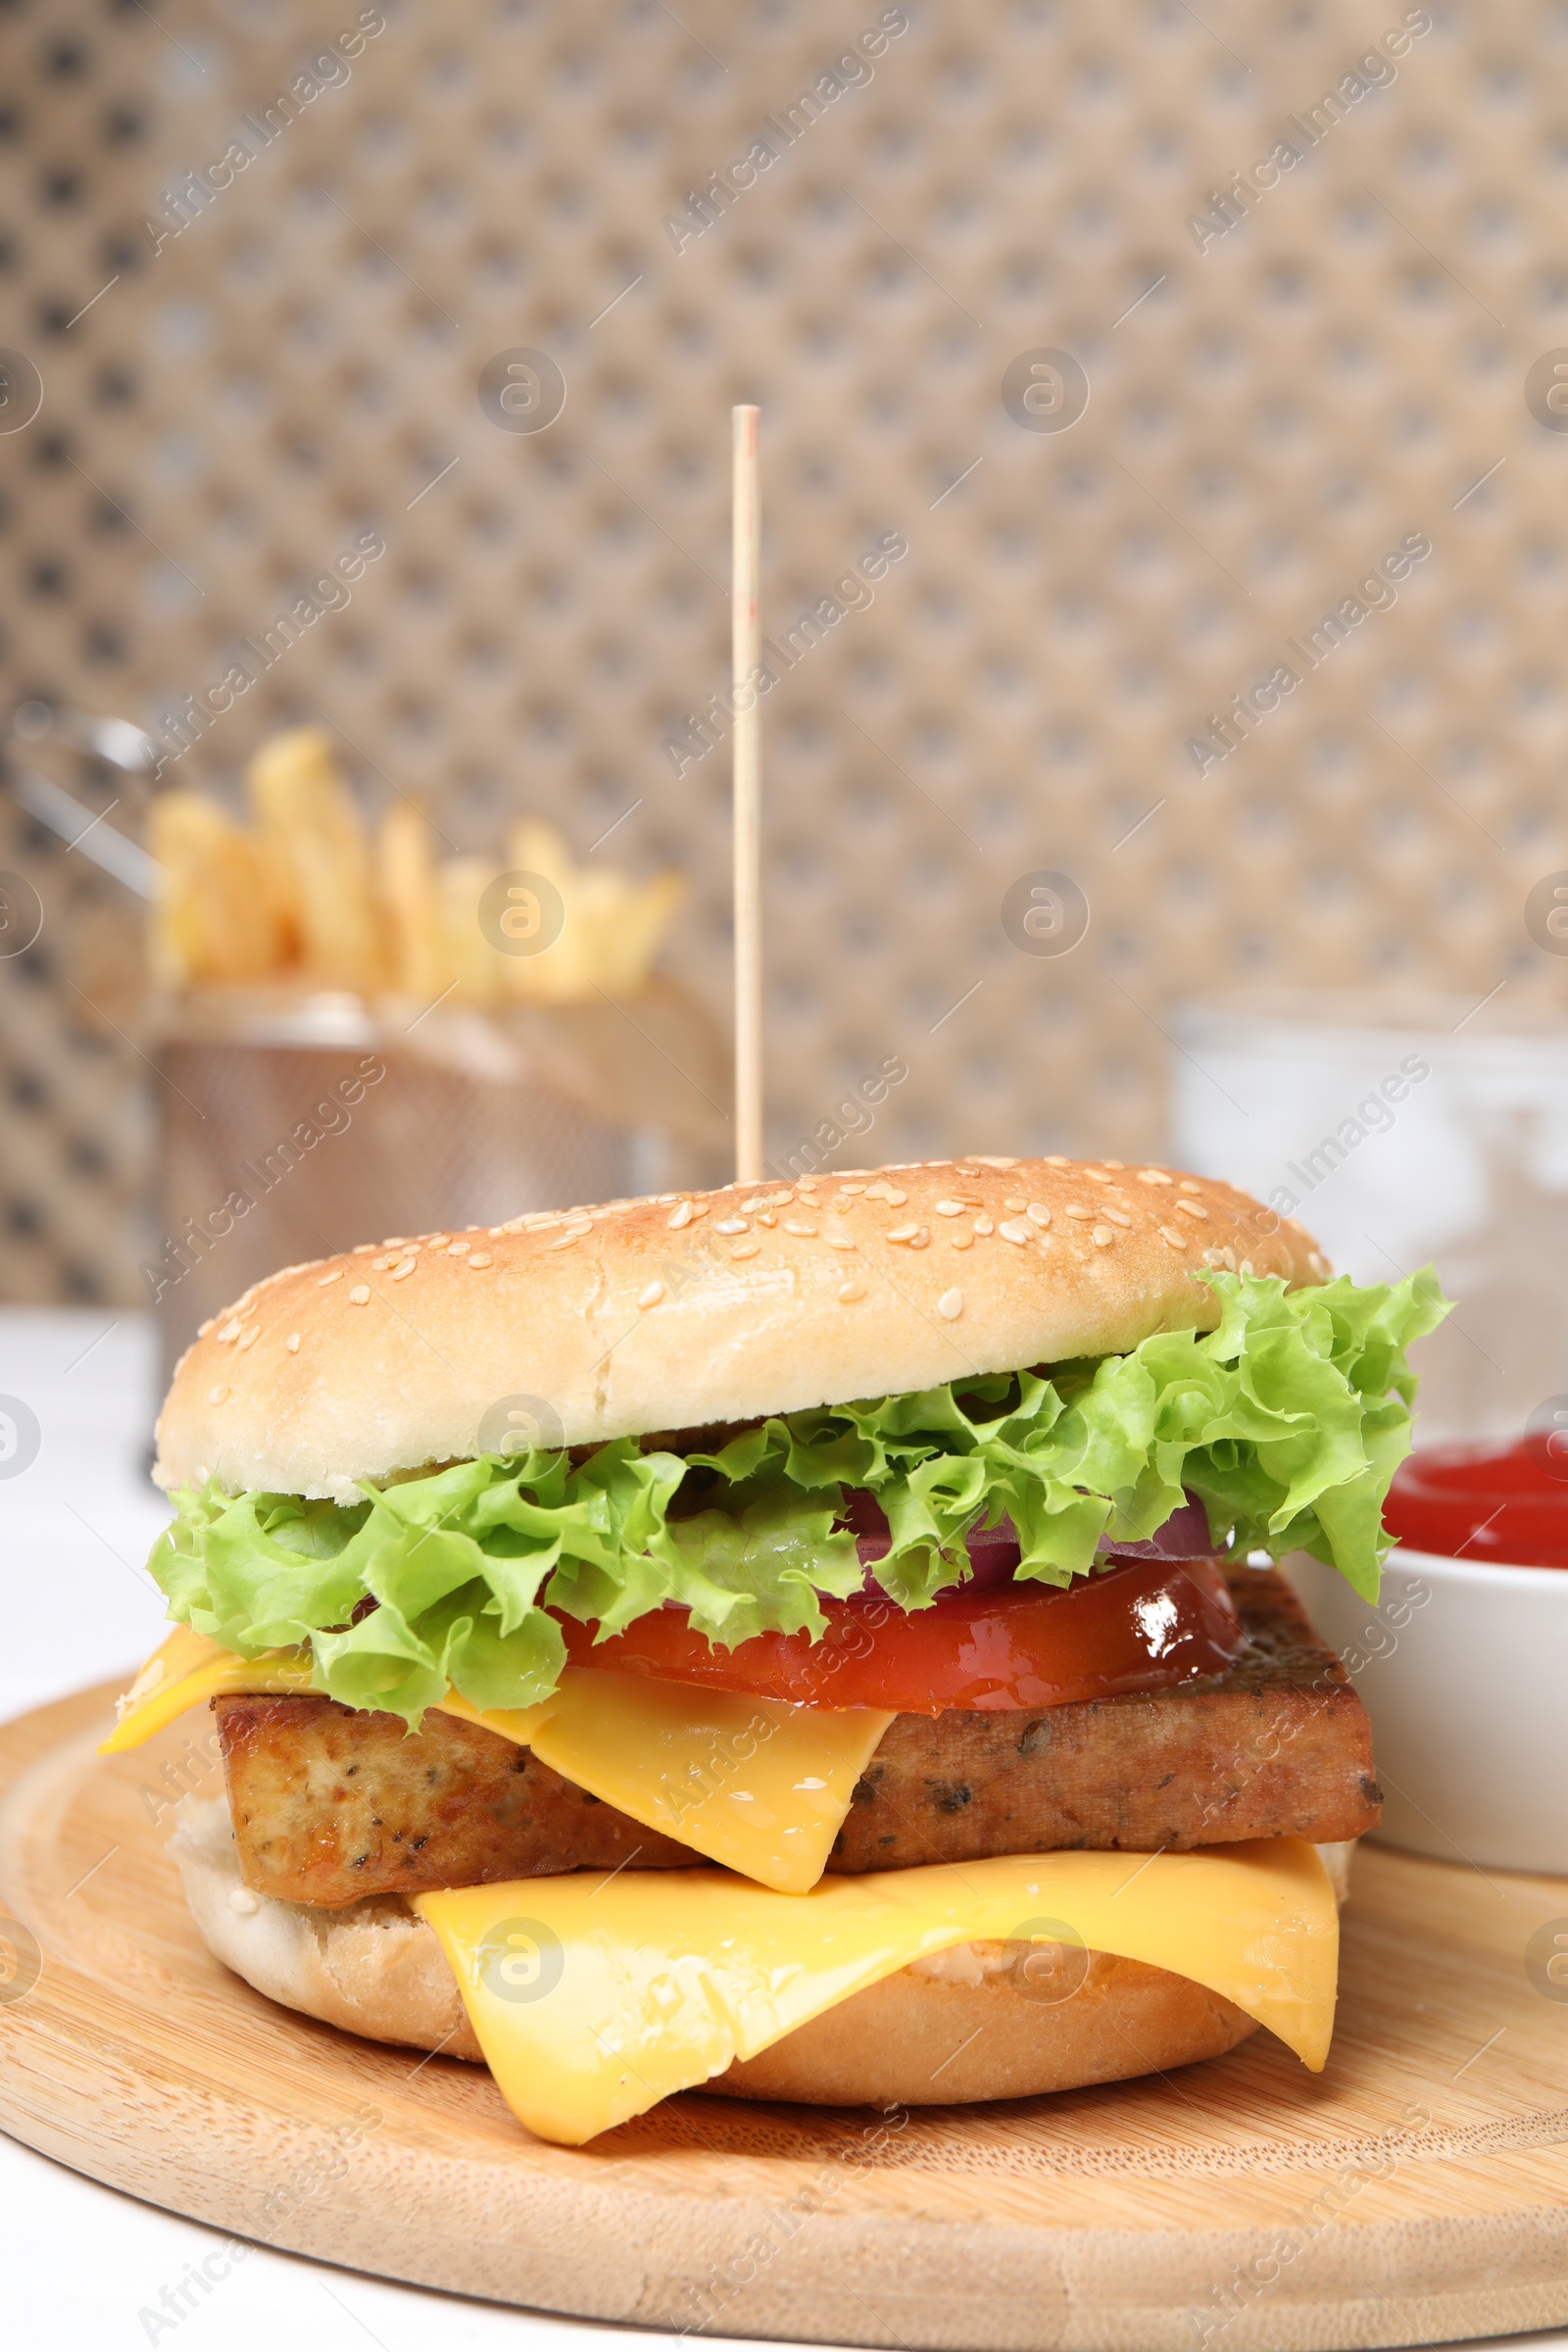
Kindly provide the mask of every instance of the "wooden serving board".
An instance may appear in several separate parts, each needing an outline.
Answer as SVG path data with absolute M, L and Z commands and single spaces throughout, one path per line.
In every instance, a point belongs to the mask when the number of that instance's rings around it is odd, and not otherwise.
M 31 1986 L 27 1936 L 2 1920 L 0 1939 L 0 2126 L 83 2174 L 225 2230 L 361 2270 L 507 2302 L 665 2328 L 861 2345 L 1189 2352 L 1422 2344 L 1568 2323 L 1568 2007 L 1541 1967 L 1541 1929 L 1568 1921 L 1568 1882 L 1479 1872 L 1369 1848 L 1356 1859 L 1335 2052 L 1317 2079 L 1263 2034 L 1213 2064 L 1048 2100 L 898 2115 L 759 2106 L 689 2093 L 580 2151 L 535 2143 L 514 2122 L 482 2069 L 363 2042 L 276 2007 L 226 1973 L 198 1942 L 163 1845 L 176 1789 L 218 1790 L 205 1713 L 112 1763 L 91 1752 L 109 1720 L 108 1691 L 86 1691 L 0 1730 L 0 1898 L 42 1950 Z

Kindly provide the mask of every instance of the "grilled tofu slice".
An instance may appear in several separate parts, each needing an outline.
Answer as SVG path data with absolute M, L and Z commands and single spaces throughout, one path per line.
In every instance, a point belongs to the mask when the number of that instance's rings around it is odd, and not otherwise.
M 636 1823 L 560 1776 L 511 1740 L 436 1710 L 428 1711 L 414 1736 L 395 1715 L 352 1710 L 324 1697 L 261 1695 L 215 1699 L 241 1872 L 251 1887 L 285 1899 L 337 1909 L 373 1893 L 403 1893 L 632 1862 L 641 1868 L 692 1863 L 691 1851 Z
M 1279 1835 L 1335 1842 L 1375 1828 L 1380 1809 L 1367 1718 L 1339 1660 L 1319 1642 L 1283 1577 L 1241 1569 L 1231 1580 L 1250 1646 L 1226 1673 L 1176 1689 L 1035 1711 L 896 1716 L 858 1785 L 829 1866 L 848 1874 L 1074 1847 L 1152 1852 Z M 321 1696 L 230 1696 L 215 1699 L 242 1873 L 250 1886 L 275 1897 L 333 1908 L 374 1893 L 401 1893 L 634 1862 L 641 1869 L 691 1864 L 698 1856 L 596 1799 L 498 1735 L 432 1710 L 412 1737 L 396 1717 L 351 1710 Z

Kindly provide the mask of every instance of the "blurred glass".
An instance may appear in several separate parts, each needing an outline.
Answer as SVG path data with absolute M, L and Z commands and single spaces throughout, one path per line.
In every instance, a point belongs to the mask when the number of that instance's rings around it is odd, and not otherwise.
M 1390 1280 L 1432 1260 L 1456 1311 L 1418 1350 L 1422 1443 L 1513 1437 L 1542 1403 L 1568 1391 L 1568 1021 L 1558 1009 L 1411 993 L 1347 991 L 1214 999 L 1185 1006 L 1178 1020 L 1173 1156 L 1199 1172 L 1227 1177 L 1307 1226 L 1337 1268 L 1364 1281 Z
M 728 1138 L 726 1049 L 709 1019 L 671 985 L 656 982 L 627 1008 L 610 1003 L 518 1009 L 501 1015 L 438 1008 L 405 1026 L 353 996 L 211 992 L 164 1008 L 160 1028 L 159 1243 L 142 1273 L 158 1312 L 165 1378 L 201 1324 L 269 1273 L 368 1241 L 502 1222 L 522 1212 L 725 1180 Z

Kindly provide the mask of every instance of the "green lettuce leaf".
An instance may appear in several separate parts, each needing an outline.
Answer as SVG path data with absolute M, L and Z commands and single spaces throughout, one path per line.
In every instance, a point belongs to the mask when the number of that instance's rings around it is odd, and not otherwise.
M 712 1642 L 730 1648 L 760 1632 L 822 1634 L 821 1595 L 850 1596 L 862 1584 L 854 1536 L 836 1527 L 847 1488 L 871 1492 L 888 1518 L 893 1545 L 876 1576 L 902 1608 L 918 1610 L 968 1574 L 967 1531 L 1010 1517 L 1021 1542 L 1019 1578 L 1061 1587 L 1094 1569 L 1101 1537 L 1126 1544 L 1150 1537 L 1192 1492 L 1205 1504 L 1216 1545 L 1232 1557 L 1303 1549 L 1339 1569 L 1362 1597 L 1375 1601 L 1383 1553 L 1382 1501 L 1410 1442 L 1408 1346 L 1448 1311 L 1429 1268 L 1394 1286 L 1329 1285 L 1288 1292 L 1279 1278 L 1207 1274 L 1222 1310 L 1216 1330 L 1158 1332 L 1128 1353 L 769 1418 L 713 1452 L 643 1451 L 636 1438 L 606 1443 L 576 1462 L 565 1452 L 485 1456 L 373 1488 L 348 1506 L 276 1494 L 183 1490 L 148 1563 L 173 1617 L 244 1655 L 309 1643 L 318 1687 L 348 1705 L 393 1711 L 412 1724 L 452 1686 L 478 1707 L 526 1707 L 554 1690 L 566 1655 L 558 1615 L 597 1624 L 601 1641 L 670 1600 Z

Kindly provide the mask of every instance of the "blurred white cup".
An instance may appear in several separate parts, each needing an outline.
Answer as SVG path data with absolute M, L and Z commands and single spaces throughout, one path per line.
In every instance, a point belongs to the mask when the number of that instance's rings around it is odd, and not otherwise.
M 1461 998 L 1346 991 L 1204 1001 L 1181 1009 L 1174 1071 L 1174 1159 L 1195 1171 L 1228 1178 L 1308 1228 L 1338 1270 L 1363 1281 L 1393 1280 L 1432 1259 L 1456 1312 L 1417 1349 L 1422 1443 L 1517 1436 L 1538 1406 L 1568 1390 L 1568 1016 L 1552 1008 L 1509 1009 L 1505 996 L 1480 1005 Z

